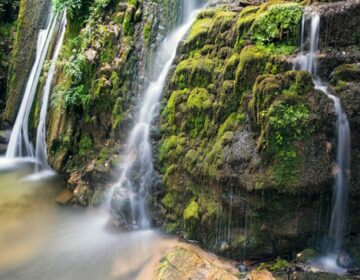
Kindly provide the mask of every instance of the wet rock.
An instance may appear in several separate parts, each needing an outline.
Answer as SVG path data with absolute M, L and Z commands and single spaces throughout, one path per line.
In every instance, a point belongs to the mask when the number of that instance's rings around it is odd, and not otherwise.
M 202 279 L 213 280 L 232 280 L 239 279 L 227 271 L 223 269 L 211 261 L 201 256 L 195 252 L 191 250 L 179 247 L 175 247 L 163 258 L 160 265 L 155 278 L 157 280 L 166 280 L 170 279 L 179 280 L 186 280 L 191 279 L 198 280 Z
M 93 63 L 97 55 L 97 51 L 91 48 L 89 49 L 85 52 L 85 56 L 87 60 L 91 63 Z
M 65 189 L 65 190 L 58 194 L 56 198 L 56 202 L 62 205 L 70 204 L 73 199 L 75 197 L 73 192 L 67 189 Z
M 345 251 L 341 251 L 338 256 L 337 261 L 337 263 L 340 267 L 345 268 L 349 268 L 352 264 L 352 260 L 349 254 Z
M 73 192 L 77 202 L 82 206 L 89 206 L 90 201 L 94 193 L 93 190 L 91 190 L 87 184 L 81 181 L 76 185 L 76 186 Z
M 348 46 L 350 47 L 334 48 L 330 48 L 322 49 L 318 57 L 318 74 L 325 80 L 330 80 L 333 72 L 336 68 L 342 65 L 347 64 L 351 64 L 356 63 L 360 61 L 360 50 L 359 46 Z
M 320 48 L 323 49 L 328 46 L 341 47 L 352 45 L 356 45 L 360 43 L 360 35 L 354 30 L 360 30 L 360 2 L 357 0 L 349 0 L 347 1 L 341 1 L 333 3 L 320 4 L 317 9 L 321 15 L 320 36 Z
M 316 257 L 318 253 L 317 252 L 317 251 L 311 248 L 307 248 L 305 249 L 296 255 L 296 260 L 300 262 L 304 262 L 305 263 L 312 259 Z
M 119 225 L 126 228 L 130 228 L 134 225 L 132 223 L 136 218 L 136 213 L 133 212 L 134 207 L 133 206 L 138 199 L 138 195 L 132 192 L 128 189 L 124 187 L 116 187 L 114 191 L 113 197 L 111 199 L 111 209 L 113 213 L 117 218 Z M 135 217 L 132 216 L 135 215 Z
M 90 202 L 90 206 L 97 207 L 101 206 L 106 200 L 106 196 L 105 189 L 97 189 L 92 197 Z

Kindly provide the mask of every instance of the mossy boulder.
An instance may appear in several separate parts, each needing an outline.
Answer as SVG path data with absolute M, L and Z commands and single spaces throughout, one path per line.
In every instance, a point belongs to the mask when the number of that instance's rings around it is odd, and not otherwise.
M 176 67 L 164 95 L 160 123 L 162 135 L 156 149 L 157 168 L 163 176 L 163 189 L 158 199 L 162 205 L 156 219 L 165 230 L 179 232 L 187 238 L 199 240 L 205 247 L 224 255 L 238 257 L 246 252 L 249 257 L 259 257 L 289 254 L 300 251 L 299 242 L 312 244 L 316 241 L 311 236 L 314 213 L 326 204 L 327 192 L 333 180 L 331 172 L 334 152 L 331 147 L 335 118 L 330 99 L 314 89 L 311 75 L 302 71 L 292 71 L 287 56 L 296 49 L 298 25 L 302 14 L 302 7 L 295 4 L 268 3 L 257 7 L 249 6 L 237 14 L 227 7 L 206 10 L 199 15 L 192 30 L 179 50 Z M 280 31 L 267 41 L 260 42 L 255 36 L 254 21 L 262 14 L 261 19 L 277 26 Z M 327 225 L 322 224 L 317 228 L 318 234 L 324 234 Z M 245 223 L 251 218 L 251 226 Z M 308 195 L 312 196 L 311 202 L 307 200 Z

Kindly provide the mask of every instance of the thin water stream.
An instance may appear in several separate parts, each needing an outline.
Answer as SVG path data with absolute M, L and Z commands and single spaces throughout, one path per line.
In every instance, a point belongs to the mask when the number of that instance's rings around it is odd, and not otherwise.
M 294 69 L 307 71 L 312 75 L 315 88 L 321 91 L 333 101 L 336 115 L 336 160 L 335 181 L 333 193 L 333 198 L 332 211 L 329 232 L 329 237 L 330 243 L 326 255 L 315 263 L 325 270 L 333 272 L 345 272 L 346 270 L 342 268 L 337 264 L 337 260 L 343 249 L 343 240 L 347 216 L 348 186 L 350 175 L 350 160 L 351 154 L 350 131 L 349 123 L 345 111 L 344 111 L 339 98 L 331 93 L 327 85 L 322 81 L 317 72 L 317 67 L 318 63 L 317 58 L 319 47 L 320 21 L 320 16 L 316 11 L 306 10 L 304 14 L 302 22 L 301 41 L 301 52 L 295 60 Z M 306 44 L 309 44 L 308 50 L 306 51 Z
M 155 60 L 153 69 L 152 78 L 148 87 L 145 91 L 143 100 L 139 112 L 138 119 L 130 133 L 128 138 L 124 155 L 124 160 L 121 164 L 121 170 L 118 182 L 114 186 L 110 196 L 115 201 L 130 200 L 131 216 L 128 222 L 131 227 L 138 228 L 148 228 L 150 225 L 146 210 L 146 195 L 148 187 L 151 182 L 151 177 L 153 174 L 153 159 L 150 135 L 152 122 L 159 113 L 159 104 L 168 74 L 170 70 L 176 55 L 177 47 L 192 25 L 200 9 L 196 4 L 196 0 L 183 0 L 183 13 L 182 20 L 179 26 L 165 38 L 160 47 Z
M 58 16 L 51 13 L 49 17 L 49 22 L 47 28 L 39 31 L 36 53 L 36 58 L 29 76 L 23 97 L 10 138 L 6 154 L 6 158 L 12 159 L 18 157 L 34 157 L 34 148 L 29 138 L 28 127 L 29 118 L 38 83 L 40 76 L 50 44 L 52 38 L 54 33 Z
M 39 122 L 37 130 L 36 141 L 35 157 L 38 163 L 36 166 L 36 171 L 45 170 L 51 170 L 47 160 L 46 139 L 46 120 L 48 108 L 49 98 L 53 80 L 55 73 L 56 67 L 56 63 L 60 53 L 65 35 L 67 21 L 66 16 L 66 10 L 62 16 L 59 31 L 59 36 L 56 41 L 56 43 L 52 57 L 50 66 L 42 93 L 42 101 L 39 118 Z

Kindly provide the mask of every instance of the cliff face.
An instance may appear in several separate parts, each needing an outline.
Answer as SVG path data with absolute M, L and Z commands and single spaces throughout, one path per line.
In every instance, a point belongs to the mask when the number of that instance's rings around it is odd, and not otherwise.
M 0 31 L 0 115 L 5 107 L 7 87 L 7 82 L 8 72 L 10 61 L 13 39 L 18 11 L 19 5 L 19 1 L 4 1 L 0 3 L 0 22 L 1 26 Z
M 50 2 L 47 0 L 22 0 L 20 3 L 20 8 L 17 25 L 17 29 L 9 72 L 9 82 L 6 101 L 6 107 L 3 120 L 12 124 L 15 120 L 17 112 L 19 108 L 29 74 L 35 58 L 38 33 L 40 29 L 45 27 L 48 13 L 50 10 Z

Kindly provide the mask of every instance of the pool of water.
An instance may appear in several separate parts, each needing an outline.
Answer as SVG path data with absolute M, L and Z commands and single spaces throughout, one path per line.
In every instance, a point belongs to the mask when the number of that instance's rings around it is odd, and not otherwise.
M 58 206 L 55 201 L 56 196 L 64 187 L 64 181 L 60 177 L 47 175 L 38 177 L 29 176 L 31 169 L 28 165 L 15 163 L 11 168 L 0 168 L 0 279 L 5 280 L 26 279 L 37 280 L 62 279 L 66 280 L 103 279 L 151 279 L 156 270 L 156 265 L 164 254 L 179 242 L 175 239 L 152 230 L 143 231 L 123 232 L 116 230 L 111 230 L 108 225 L 109 217 L 108 213 L 104 211 Z

